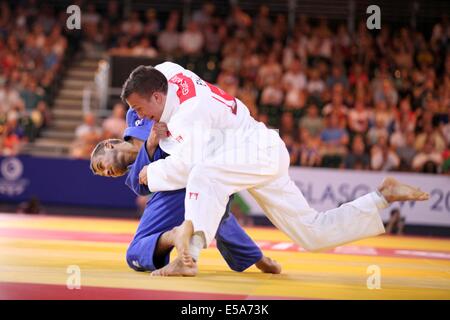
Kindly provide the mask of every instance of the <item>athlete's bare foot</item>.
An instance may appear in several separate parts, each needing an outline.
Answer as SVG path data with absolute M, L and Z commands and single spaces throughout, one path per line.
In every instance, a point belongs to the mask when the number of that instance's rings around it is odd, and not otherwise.
M 281 266 L 276 261 L 271 259 L 271 258 L 264 256 L 256 263 L 255 262 L 255 266 L 264 273 L 280 274 L 281 272 Z
M 186 264 L 182 261 L 182 257 L 180 255 L 172 262 L 162 268 L 156 270 L 151 273 L 151 276 L 196 276 L 198 269 L 196 264 L 193 260 L 191 264 Z
M 391 177 L 386 177 L 383 181 L 381 185 L 378 190 L 379 190 L 386 200 L 390 203 L 397 201 L 406 201 L 410 200 L 417 201 L 423 201 L 429 199 L 429 194 L 423 191 L 418 188 L 404 184 Z
M 175 228 L 165 232 L 159 237 L 156 248 L 155 249 L 155 255 L 158 256 L 162 256 L 168 254 L 170 251 L 175 245 L 175 238 L 176 233 Z
M 189 253 L 189 243 L 191 238 L 193 234 L 193 226 L 191 220 L 185 220 L 181 225 L 173 229 L 174 230 L 173 235 L 173 242 L 178 252 L 178 256 L 182 262 L 188 265 L 194 263 L 192 258 Z

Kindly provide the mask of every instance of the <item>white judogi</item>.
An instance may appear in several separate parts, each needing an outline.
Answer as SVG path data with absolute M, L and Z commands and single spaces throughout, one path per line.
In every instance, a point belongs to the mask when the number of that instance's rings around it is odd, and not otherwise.
M 384 198 L 377 192 L 372 192 L 332 210 L 320 213 L 310 207 L 301 192 L 288 175 L 289 155 L 285 145 L 277 133 L 251 117 L 247 108 L 241 101 L 206 83 L 193 73 L 175 64 L 166 62 L 155 67 L 170 80 L 165 108 L 160 121 L 167 123 L 171 136 L 160 141 L 160 147 L 170 155 L 166 159 L 151 163 L 148 167 L 148 188 L 153 192 L 186 188 L 185 209 L 185 219 L 193 222 L 195 232 L 203 232 L 207 246 L 213 240 L 225 209 L 230 195 L 245 189 L 255 198 L 273 224 L 288 235 L 293 240 L 307 250 L 320 250 L 363 238 L 377 235 L 386 232 L 378 211 L 388 206 Z M 221 132 L 226 132 L 231 139 L 220 140 Z

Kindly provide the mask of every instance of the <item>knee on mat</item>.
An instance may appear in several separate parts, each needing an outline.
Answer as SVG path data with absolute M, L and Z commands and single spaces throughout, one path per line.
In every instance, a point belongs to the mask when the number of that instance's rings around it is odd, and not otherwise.
M 246 268 L 247 270 L 249 266 L 239 266 L 229 265 L 230 269 L 236 272 L 242 272 L 246 270 Z
M 136 271 L 144 271 L 144 268 L 140 265 L 138 260 L 137 255 L 134 251 L 133 244 L 130 244 L 130 245 L 127 250 L 126 255 L 126 259 L 128 266 L 132 269 Z

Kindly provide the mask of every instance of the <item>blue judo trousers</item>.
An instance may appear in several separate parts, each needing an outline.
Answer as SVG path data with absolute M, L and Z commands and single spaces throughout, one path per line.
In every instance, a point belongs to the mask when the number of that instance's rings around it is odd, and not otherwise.
M 128 248 L 126 258 L 128 265 L 136 271 L 152 271 L 169 264 L 170 252 L 163 256 L 154 255 L 160 235 L 181 224 L 184 220 L 185 206 L 184 207 L 185 189 L 179 190 L 153 193 L 147 203 L 135 235 Z M 230 268 L 235 271 L 241 272 L 257 262 L 263 257 L 260 249 L 246 233 L 229 210 L 230 202 L 229 202 L 215 237 L 218 249 Z M 129 168 L 126 183 L 137 195 L 149 195 L 150 193 L 147 187 L 139 184 L 139 173 L 144 166 L 168 156 L 158 147 L 151 159 L 148 154 L 144 143 L 140 150 L 135 161 Z M 124 134 L 125 140 L 131 137 L 146 141 L 154 122 L 146 119 L 140 119 L 133 110 L 129 109 L 127 113 L 127 128 Z

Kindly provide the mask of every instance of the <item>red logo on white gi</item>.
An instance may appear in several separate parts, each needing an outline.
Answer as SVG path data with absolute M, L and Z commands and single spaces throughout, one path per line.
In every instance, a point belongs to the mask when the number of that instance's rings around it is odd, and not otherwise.
M 171 79 L 170 78 L 170 82 L 177 84 L 178 84 L 181 90 L 181 92 L 183 95 L 187 95 L 189 92 L 189 85 L 186 81 L 186 80 L 181 78 L 176 75 Z
M 199 193 L 193 192 L 189 192 L 189 199 L 192 199 L 197 200 L 198 198 Z
M 189 86 L 186 81 L 182 81 L 180 84 L 180 85 L 182 89 L 182 93 L 183 95 L 187 95 L 189 92 Z
M 195 86 L 191 78 L 181 73 L 179 73 L 173 77 L 169 80 L 169 82 L 177 85 L 178 86 L 177 95 L 180 101 L 180 104 L 189 99 L 196 96 L 196 93 Z

